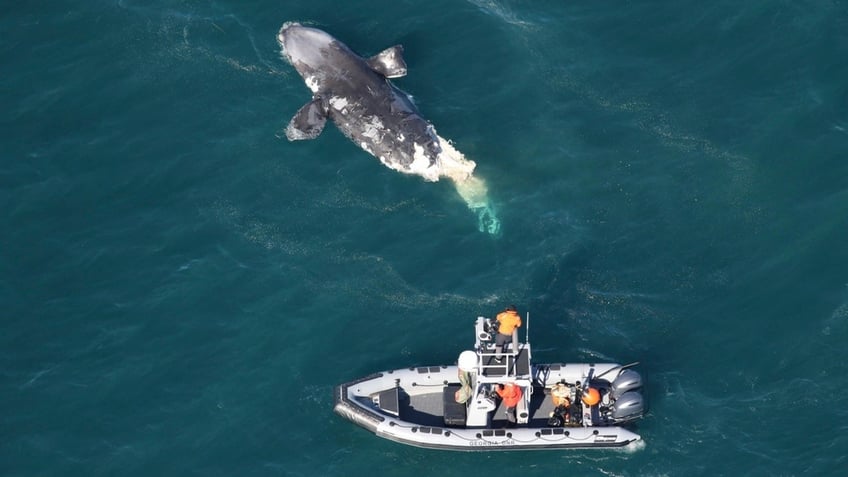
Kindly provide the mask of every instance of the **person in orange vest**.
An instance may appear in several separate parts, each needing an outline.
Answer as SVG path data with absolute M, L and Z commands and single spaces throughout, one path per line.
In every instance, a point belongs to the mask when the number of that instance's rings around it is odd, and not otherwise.
M 496 355 L 495 361 L 501 363 L 503 359 L 502 355 L 503 345 L 508 342 L 512 342 L 512 335 L 514 330 L 521 326 L 522 322 L 515 306 L 510 304 L 505 310 L 497 315 L 496 319 L 499 325 L 495 343 Z
M 510 382 L 505 385 L 503 384 L 497 384 L 496 392 L 501 398 L 506 409 L 507 420 L 512 425 L 516 424 L 516 408 L 522 397 L 522 391 L 520 387 L 514 383 Z

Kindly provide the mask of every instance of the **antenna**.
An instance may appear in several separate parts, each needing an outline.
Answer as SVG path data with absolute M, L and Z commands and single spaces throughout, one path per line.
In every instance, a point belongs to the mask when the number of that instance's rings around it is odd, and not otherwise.
M 525 343 L 529 343 L 529 325 L 530 317 L 529 310 L 526 314 L 526 318 L 525 337 Z

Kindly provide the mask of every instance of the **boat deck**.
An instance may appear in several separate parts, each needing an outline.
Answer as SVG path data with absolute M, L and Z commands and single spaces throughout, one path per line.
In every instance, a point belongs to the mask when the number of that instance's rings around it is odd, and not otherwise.
M 528 351 L 522 347 L 515 355 L 506 351 L 503 356 L 504 358 L 503 363 L 498 363 L 495 359 L 494 353 L 486 353 L 482 358 L 483 370 L 483 375 L 487 377 L 518 376 L 529 376 L 531 371 L 531 365 Z
M 444 418 L 445 407 L 443 400 L 443 387 L 437 387 L 432 393 L 420 394 L 413 396 L 403 395 L 400 400 L 399 418 L 405 421 L 423 426 L 436 427 L 447 427 Z M 521 424 L 522 427 L 548 427 L 547 423 L 550 414 L 554 408 L 550 396 L 545 393 L 545 387 L 534 387 L 529 406 L 530 417 L 527 424 Z M 491 428 L 502 428 L 508 425 L 505 407 L 499 399 L 498 406 L 492 415 Z

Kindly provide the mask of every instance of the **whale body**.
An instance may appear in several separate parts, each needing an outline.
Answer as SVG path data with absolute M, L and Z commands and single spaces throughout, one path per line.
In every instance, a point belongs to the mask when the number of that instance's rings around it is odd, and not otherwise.
M 489 204 L 485 182 L 473 175 L 476 164 L 457 151 L 448 141 L 438 136 L 433 125 L 424 119 L 408 95 L 393 85 L 388 79 L 401 77 L 408 73 L 401 45 L 395 45 L 369 58 L 364 58 L 325 31 L 288 21 L 279 31 L 277 38 L 285 58 L 298 72 L 312 93 L 312 99 L 299 109 L 286 127 L 286 136 L 290 141 L 313 139 L 319 136 L 329 118 L 343 134 L 368 153 L 378 158 L 385 166 L 402 173 L 418 175 L 429 181 L 438 181 L 441 176 L 450 178 L 467 205 L 478 213 L 480 230 L 495 234 L 499 232 L 500 226 L 493 209 Z

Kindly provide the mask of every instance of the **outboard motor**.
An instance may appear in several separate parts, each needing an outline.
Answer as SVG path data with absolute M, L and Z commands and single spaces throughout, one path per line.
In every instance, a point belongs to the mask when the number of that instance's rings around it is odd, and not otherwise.
M 611 384 L 610 389 L 610 395 L 613 400 L 619 400 L 626 392 L 637 390 L 642 387 L 642 380 L 641 375 L 637 372 L 629 369 L 625 369 L 619 374 Z
M 610 408 L 610 415 L 613 421 L 618 423 L 639 418 L 644 414 L 644 405 L 643 396 L 637 391 L 629 391 L 621 394 Z

